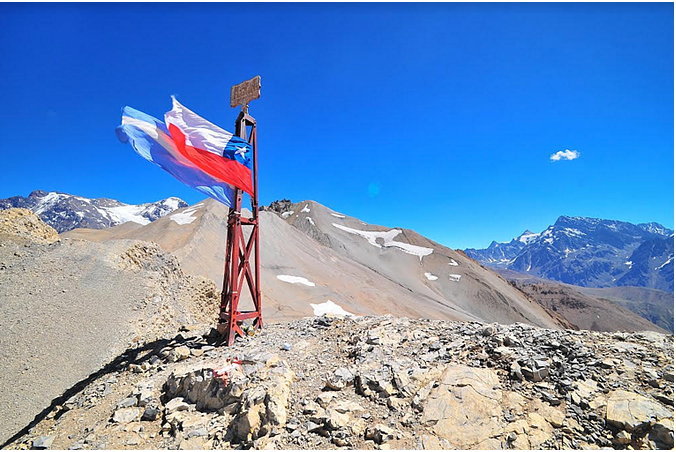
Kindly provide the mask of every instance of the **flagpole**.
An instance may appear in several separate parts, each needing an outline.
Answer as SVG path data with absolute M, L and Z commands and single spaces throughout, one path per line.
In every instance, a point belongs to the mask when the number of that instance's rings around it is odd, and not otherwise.
M 244 336 L 241 325 L 244 320 L 251 319 L 253 328 L 263 328 L 260 283 L 258 195 L 257 146 L 256 120 L 248 114 L 248 102 L 260 97 L 260 75 L 231 88 L 231 106 L 243 106 L 235 123 L 236 135 L 251 143 L 253 155 L 252 159 L 253 193 L 251 198 L 252 218 L 242 218 L 242 190 L 236 187 L 234 203 L 228 214 L 228 229 L 226 246 L 224 273 L 218 328 L 219 333 L 224 336 L 228 345 L 232 345 L 237 335 Z M 239 311 L 239 302 L 244 281 L 248 286 L 254 306 L 252 311 Z M 247 243 L 242 226 L 253 226 Z M 247 126 L 251 126 L 251 134 L 247 138 Z M 253 271 L 250 260 L 253 250 Z

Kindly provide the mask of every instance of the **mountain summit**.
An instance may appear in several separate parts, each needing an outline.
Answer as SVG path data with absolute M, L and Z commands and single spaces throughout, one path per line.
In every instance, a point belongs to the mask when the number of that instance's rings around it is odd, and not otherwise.
M 582 217 L 560 216 L 556 222 L 539 234 L 527 232 L 507 243 L 492 242 L 487 249 L 465 249 L 468 255 L 487 265 L 526 273 L 536 276 L 587 287 L 638 286 L 673 291 L 673 260 L 674 250 L 673 231 L 657 223 L 634 224 L 620 221 Z
M 126 204 L 113 199 L 103 198 L 91 199 L 59 192 L 48 192 L 41 190 L 37 190 L 30 193 L 28 197 L 17 196 L 4 199 L 0 199 L 0 210 L 12 208 L 23 208 L 33 211 L 46 223 L 56 229 L 59 233 L 78 228 L 100 229 L 118 225 L 128 222 L 132 222 L 144 225 L 164 216 L 180 208 L 187 207 L 187 203 L 177 197 L 172 197 L 152 203 L 147 203 L 136 205 Z

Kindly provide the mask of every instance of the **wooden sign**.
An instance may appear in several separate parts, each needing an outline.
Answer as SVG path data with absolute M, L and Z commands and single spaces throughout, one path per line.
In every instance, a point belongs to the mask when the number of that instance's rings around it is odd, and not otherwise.
M 231 87 L 231 107 L 235 107 L 239 105 L 243 107 L 247 106 L 250 101 L 260 98 L 261 80 L 261 76 L 254 76 L 256 77 Z

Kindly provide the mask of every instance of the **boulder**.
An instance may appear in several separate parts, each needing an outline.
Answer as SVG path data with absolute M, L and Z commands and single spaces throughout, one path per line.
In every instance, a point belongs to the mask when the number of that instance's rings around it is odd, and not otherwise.
M 493 388 L 499 385 L 499 379 L 494 369 L 474 368 L 462 365 L 449 365 L 443 374 L 441 382 L 431 393 L 424 405 L 422 417 L 422 423 L 433 427 L 433 431 L 437 436 L 447 439 L 454 448 L 467 449 L 477 445 L 483 441 L 501 434 L 502 427 L 495 413 L 501 413 L 502 392 Z
M 667 418 L 673 419 L 673 413 L 657 402 L 639 394 L 623 390 L 615 390 L 608 394 L 606 410 L 606 421 L 610 424 L 630 432 L 642 427 L 650 425 L 651 421 Z

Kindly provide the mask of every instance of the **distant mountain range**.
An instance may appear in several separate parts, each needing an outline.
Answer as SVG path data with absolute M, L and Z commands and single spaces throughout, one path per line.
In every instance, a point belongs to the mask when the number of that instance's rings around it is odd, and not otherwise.
M 37 190 L 30 193 L 29 197 L 16 196 L 5 199 L 0 199 L 0 210 L 16 207 L 29 209 L 38 215 L 43 221 L 51 226 L 60 233 L 77 228 L 101 229 L 122 224 L 126 222 L 132 222 L 144 225 L 160 218 L 178 209 L 187 207 L 187 203 L 177 197 L 172 197 L 152 203 L 147 203 L 136 205 L 126 204 L 116 200 L 105 198 L 91 199 L 63 193 Z
M 673 292 L 674 259 L 674 231 L 654 222 L 637 224 L 619 221 L 580 217 L 560 216 L 554 224 L 538 234 L 527 231 L 511 241 L 504 243 L 492 242 L 487 249 L 465 249 L 466 254 L 484 264 L 501 269 L 505 269 L 585 287 L 639 286 Z

